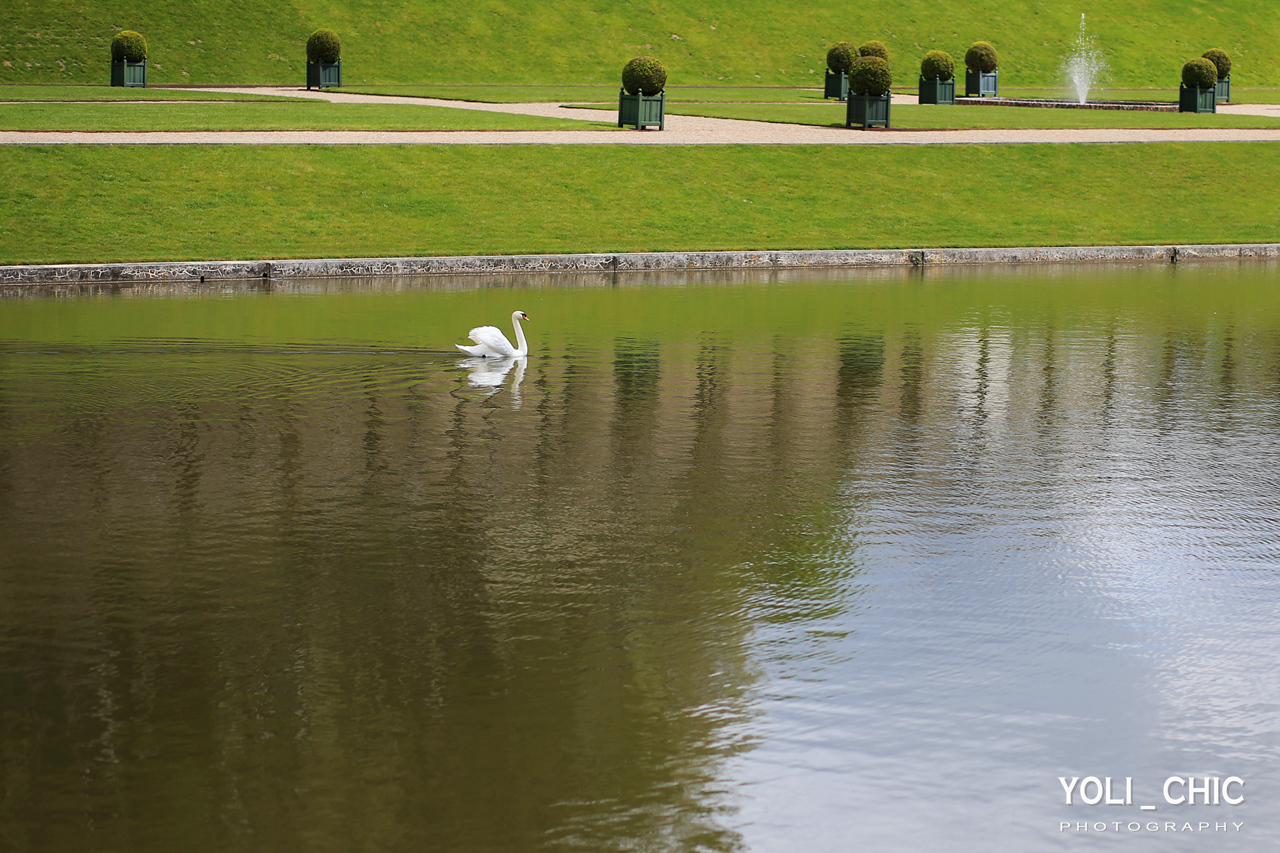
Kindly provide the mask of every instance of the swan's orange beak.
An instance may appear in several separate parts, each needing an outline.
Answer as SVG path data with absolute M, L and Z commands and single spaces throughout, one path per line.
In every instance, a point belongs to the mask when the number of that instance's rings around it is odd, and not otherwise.
M 522 312 L 521 315 L 522 320 L 526 321 L 527 322 L 531 322 L 531 321 L 527 314 L 526 314 Z

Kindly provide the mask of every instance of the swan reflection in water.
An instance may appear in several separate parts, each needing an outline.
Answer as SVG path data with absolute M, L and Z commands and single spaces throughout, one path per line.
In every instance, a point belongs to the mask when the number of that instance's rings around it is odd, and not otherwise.
M 468 381 L 472 388 L 483 389 L 490 389 L 490 395 L 500 392 L 510 372 L 515 369 L 510 388 L 513 407 L 518 408 L 522 403 L 520 388 L 527 365 L 527 357 L 494 358 L 481 356 L 464 359 L 460 362 L 461 367 L 469 370 Z

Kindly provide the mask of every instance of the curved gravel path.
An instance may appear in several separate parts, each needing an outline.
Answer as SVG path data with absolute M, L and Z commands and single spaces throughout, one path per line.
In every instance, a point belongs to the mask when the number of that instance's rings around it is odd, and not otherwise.
M 973 130 L 861 130 L 674 115 L 666 116 L 666 130 L 448 131 L 280 131 L 76 132 L 0 131 L 0 144 L 17 145 L 80 144 L 125 145 L 225 144 L 266 145 L 462 144 L 471 145 L 572 144 L 687 145 L 726 144 L 775 145 L 885 145 L 1202 142 L 1227 141 L 1280 141 L 1280 128 Z M 361 95 L 323 90 L 254 87 L 207 90 L 316 98 L 336 103 L 407 104 L 599 121 L 610 114 L 595 110 L 567 109 L 559 103 L 491 104 L 424 98 Z M 1221 105 L 1222 113 L 1280 116 L 1280 105 Z M 894 95 L 894 103 L 913 104 L 915 97 Z

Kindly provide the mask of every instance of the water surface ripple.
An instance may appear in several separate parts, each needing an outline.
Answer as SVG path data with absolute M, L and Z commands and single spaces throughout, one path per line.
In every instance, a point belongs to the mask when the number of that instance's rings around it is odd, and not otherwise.
M 17 850 L 810 851 L 1270 850 L 1280 833 L 1280 620 L 1280 309 L 1274 264 L 1111 267 L 622 279 L 603 287 L 546 278 L 479 288 L 429 280 L 234 294 L 10 299 L 0 311 L 0 847 Z M 532 316 L 527 362 L 480 365 L 447 352 L 469 327 L 520 308 Z M 1243 805 L 1166 805 L 1160 788 L 1169 775 L 1245 779 Z M 1134 778 L 1132 805 L 1066 805 L 1058 777 Z

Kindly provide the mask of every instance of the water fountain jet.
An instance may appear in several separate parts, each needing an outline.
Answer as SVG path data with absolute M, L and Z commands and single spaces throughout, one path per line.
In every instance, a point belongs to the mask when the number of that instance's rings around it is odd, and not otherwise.
M 1096 45 L 1095 38 L 1087 33 L 1084 13 L 1082 13 L 1078 34 L 1072 46 L 1072 52 L 1064 62 L 1064 70 L 1075 91 L 1079 104 L 1086 104 L 1089 90 L 1106 68 L 1106 63 L 1101 52 Z
M 1007 97 L 956 97 L 955 103 L 963 105 L 1014 106 L 1018 107 L 1129 110 L 1160 112 L 1175 112 L 1179 110 L 1178 102 L 1160 101 L 1088 100 L 1089 89 L 1101 80 L 1108 67 L 1094 37 L 1087 32 L 1085 16 L 1082 12 L 1078 35 L 1072 45 L 1071 52 L 1062 62 L 1061 70 L 1076 94 L 1076 99 L 1066 99 Z

